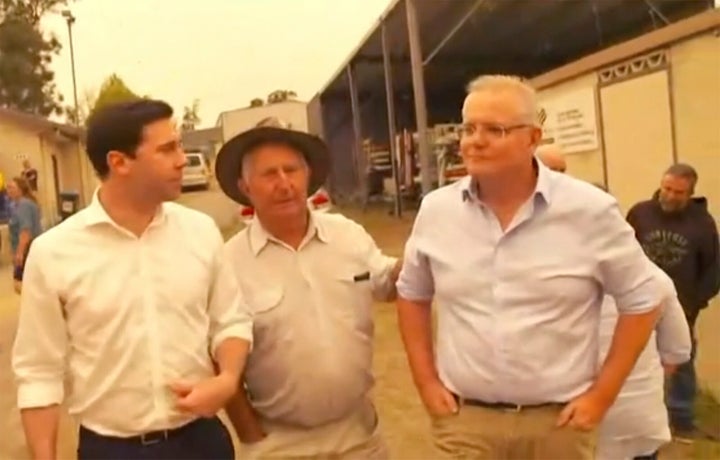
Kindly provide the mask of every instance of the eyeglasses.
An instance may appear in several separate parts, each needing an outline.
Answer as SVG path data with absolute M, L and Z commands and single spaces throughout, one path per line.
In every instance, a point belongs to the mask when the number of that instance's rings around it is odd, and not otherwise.
M 491 139 L 503 139 L 512 131 L 533 126 L 529 124 L 520 124 L 505 126 L 497 124 L 481 123 L 467 123 L 462 125 L 461 130 L 461 134 L 464 136 L 471 136 L 477 134 L 478 132 Z

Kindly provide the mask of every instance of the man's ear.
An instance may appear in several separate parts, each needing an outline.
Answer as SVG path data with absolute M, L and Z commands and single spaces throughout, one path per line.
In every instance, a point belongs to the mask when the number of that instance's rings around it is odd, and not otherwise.
M 106 160 L 110 171 L 115 171 L 121 175 L 126 174 L 129 170 L 130 164 L 132 159 L 125 154 L 119 151 L 114 150 L 107 153 Z
M 242 179 L 244 178 L 240 177 L 237 182 L 238 189 L 244 194 L 247 196 L 248 194 L 248 188 L 246 182 Z

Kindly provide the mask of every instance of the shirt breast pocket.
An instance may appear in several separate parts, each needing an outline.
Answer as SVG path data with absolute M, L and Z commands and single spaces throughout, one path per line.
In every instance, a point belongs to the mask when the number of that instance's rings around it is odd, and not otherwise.
M 372 279 L 370 271 L 366 269 L 343 270 L 336 273 L 333 280 L 333 299 L 328 299 L 342 317 L 352 322 L 353 326 L 363 330 L 368 329 L 372 323 L 372 319 L 371 308 L 373 300 L 373 296 Z
M 263 315 L 269 313 L 280 305 L 284 297 L 284 291 L 282 287 L 278 286 L 276 287 L 264 288 L 253 290 L 248 293 L 247 300 L 248 304 L 253 315 Z

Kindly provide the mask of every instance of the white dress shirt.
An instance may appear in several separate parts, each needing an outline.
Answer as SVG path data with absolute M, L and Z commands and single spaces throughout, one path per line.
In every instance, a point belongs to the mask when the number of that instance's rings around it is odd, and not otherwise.
M 638 359 L 614 403 L 607 413 L 599 429 L 597 456 L 598 460 L 630 460 L 636 457 L 650 455 L 671 439 L 667 411 L 664 401 L 664 371 L 661 363 L 678 365 L 690 360 L 691 342 L 689 327 L 671 279 L 660 269 L 656 268 L 657 275 L 665 287 L 665 296 L 662 315 L 650 340 Z M 602 366 L 609 350 L 618 315 L 616 304 L 611 296 L 606 296 L 603 302 L 599 332 L 600 345 L 598 367 Z
M 206 215 L 174 203 L 164 203 L 140 238 L 113 222 L 99 201 L 96 194 L 89 206 L 40 236 L 33 242 L 25 270 L 18 329 L 13 351 L 12 364 L 18 386 L 18 406 L 22 409 L 43 407 L 67 402 L 70 411 L 84 427 L 104 435 L 125 437 L 184 425 L 196 417 L 178 411 L 169 384 L 179 380 L 192 383 L 214 376 L 212 356 L 219 344 L 230 337 L 251 341 L 252 326 L 230 267 L 226 264 L 222 253 L 223 239 L 212 219 Z
M 621 214 L 614 198 L 590 184 L 552 171 L 537 161 L 537 186 L 506 229 L 502 229 L 495 215 L 476 194 L 469 177 L 434 191 L 424 197 L 410 237 L 406 245 L 404 262 L 398 283 L 398 295 L 409 300 L 428 301 L 434 298 L 438 309 L 437 363 L 440 379 L 450 390 L 467 399 L 528 405 L 552 402 L 565 403 L 587 390 L 595 380 L 601 302 L 604 294 L 614 297 L 622 314 L 646 313 L 657 307 L 661 299 L 657 280 L 632 230 Z

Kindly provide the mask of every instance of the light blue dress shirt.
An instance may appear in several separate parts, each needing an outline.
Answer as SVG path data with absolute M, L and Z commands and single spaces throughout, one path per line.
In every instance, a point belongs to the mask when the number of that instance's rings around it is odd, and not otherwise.
M 504 232 L 495 216 L 472 191 L 470 178 L 465 178 L 449 186 L 433 191 L 424 198 L 405 249 L 404 265 L 397 284 L 399 296 L 411 300 L 424 301 L 435 300 L 438 310 L 436 360 L 441 381 L 452 391 L 465 398 L 527 405 L 551 402 L 567 402 L 589 388 L 596 376 L 601 301 L 606 293 L 614 298 L 621 314 L 640 314 L 654 309 L 662 300 L 662 291 L 651 265 L 636 240 L 632 229 L 625 221 L 614 198 L 590 184 L 552 171 L 536 161 L 538 173 L 536 189 Z

